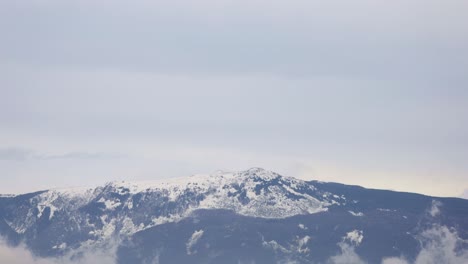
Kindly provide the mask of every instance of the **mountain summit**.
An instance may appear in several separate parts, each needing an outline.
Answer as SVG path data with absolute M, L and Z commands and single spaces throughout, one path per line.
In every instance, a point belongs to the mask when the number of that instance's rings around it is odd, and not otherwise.
M 421 249 L 421 232 L 436 225 L 440 227 L 448 227 L 457 238 L 457 249 L 464 249 L 468 244 L 459 241 L 468 238 L 468 200 L 452 198 L 436 198 L 416 194 L 366 189 L 361 187 L 296 179 L 258 168 L 253 168 L 242 172 L 218 172 L 211 174 L 148 182 L 112 182 L 100 187 L 51 190 L 15 196 L 0 196 L 0 234 L 13 246 L 23 243 L 37 256 L 51 258 L 66 258 L 75 259 L 91 250 L 112 250 L 117 263 L 190 263 L 277 263 L 285 261 L 295 261 L 299 263 L 324 263 L 350 249 L 363 261 L 378 263 L 384 258 L 404 256 L 407 260 L 416 260 Z

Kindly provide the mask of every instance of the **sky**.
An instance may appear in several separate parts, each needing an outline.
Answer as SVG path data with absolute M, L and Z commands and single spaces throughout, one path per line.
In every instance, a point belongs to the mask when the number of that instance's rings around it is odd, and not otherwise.
M 302 179 L 340 182 L 374 188 L 414 192 L 437 196 L 468 196 L 468 68 L 468 2 L 463 0 L 326 1 L 228 0 L 169 1 L 39 0 L 13 1 L 0 1 L 0 193 L 21 193 L 44 189 L 97 185 L 116 180 L 146 180 L 185 176 L 219 170 L 233 171 L 259 167 Z

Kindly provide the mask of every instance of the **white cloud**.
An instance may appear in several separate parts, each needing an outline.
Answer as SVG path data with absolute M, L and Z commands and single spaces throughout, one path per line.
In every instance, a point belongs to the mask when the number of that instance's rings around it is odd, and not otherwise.
M 359 230 L 354 230 L 352 231 L 347 233 L 345 238 L 344 239 L 345 241 L 349 241 L 352 244 L 358 246 L 360 245 L 364 237 L 363 235 L 363 231 Z
M 2 263 L 15 264 L 58 264 L 51 260 L 37 258 L 33 257 L 29 250 L 25 249 L 23 246 L 15 247 L 10 247 L 2 241 L 0 241 L 0 259 Z
M 468 263 L 468 251 L 466 248 L 467 241 L 463 241 L 458 235 L 456 231 L 452 230 L 445 226 L 434 226 L 434 227 L 423 232 L 420 236 L 420 241 L 423 245 L 423 248 L 418 255 L 414 264 L 436 264 L 440 263 L 459 264 L 464 264 Z M 461 244 L 465 244 L 465 247 L 458 248 Z
M 382 264 L 410 264 L 403 258 L 394 257 L 390 258 L 387 258 L 383 259 Z
M 459 237 L 456 231 L 445 226 L 435 225 L 433 227 L 422 232 L 418 235 L 418 239 L 422 247 L 414 262 L 410 262 L 403 257 L 391 257 L 382 259 L 382 264 L 438 264 L 442 263 L 447 264 L 464 264 L 468 263 L 468 251 L 466 248 L 468 241 L 465 241 Z M 116 262 L 115 251 L 115 247 L 111 247 L 106 251 L 90 250 L 83 252 L 73 252 L 63 257 L 57 258 L 38 258 L 33 256 L 29 250 L 22 245 L 15 247 L 10 247 L 2 240 L 0 240 L 0 259 L 2 263 L 15 264 L 113 264 Z M 331 264 L 363 264 L 367 263 L 355 252 L 355 246 L 345 242 L 338 243 L 341 253 L 331 257 L 327 262 Z M 192 251 L 192 247 L 196 244 L 203 235 L 204 230 L 198 230 L 193 233 L 187 243 L 187 254 L 195 254 L 197 251 Z M 271 247 L 273 242 L 277 245 L 275 241 L 269 241 Z
M 364 264 L 367 263 L 363 260 L 361 258 L 355 251 L 355 247 L 345 242 L 341 242 L 337 245 L 341 248 L 341 253 L 331 257 L 328 262 L 331 264 Z
M 440 213 L 440 208 L 442 205 L 442 203 L 440 201 L 434 200 L 433 199 L 431 207 L 429 211 L 429 214 L 433 217 L 435 217 L 439 215 Z
M 191 237 L 186 244 L 186 251 L 188 255 L 196 254 L 197 253 L 196 249 L 195 251 L 192 251 L 192 247 L 197 243 L 199 239 L 203 236 L 204 232 L 203 230 L 197 230 L 199 231 L 194 231 L 194 232 Z
M 461 198 L 468 199 L 468 189 L 466 189 L 460 196 Z
M 460 238 L 455 230 L 452 230 L 445 226 L 436 225 L 432 228 L 424 231 L 419 235 L 419 241 L 422 245 L 422 249 L 418 254 L 413 264 L 438 264 L 442 263 L 447 264 L 464 264 L 468 263 L 468 251 L 466 247 L 467 242 Z M 392 257 L 383 259 L 382 264 L 409 264 L 410 262 L 401 257 Z M 461 247 L 463 243 L 465 247 Z
M 31 253 L 24 245 L 13 247 L 8 246 L 1 238 L 0 241 L 0 263 L 17 264 L 116 264 L 115 246 L 111 246 L 105 250 L 97 250 L 89 249 L 86 251 L 76 252 L 72 252 L 62 257 L 54 258 L 42 258 L 34 256 Z

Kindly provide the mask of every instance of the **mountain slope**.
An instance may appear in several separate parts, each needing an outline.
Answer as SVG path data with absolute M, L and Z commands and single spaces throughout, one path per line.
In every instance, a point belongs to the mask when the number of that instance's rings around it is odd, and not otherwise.
M 468 246 L 463 240 L 468 238 L 468 200 L 452 198 L 435 198 L 416 194 L 366 189 L 362 187 L 312 181 L 308 182 L 283 176 L 257 167 L 243 172 L 228 173 L 220 172 L 209 175 L 198 175 L 185 178 L 141 183 L 113 182 L 101 187 L 45 191 L 12 197 L 0 197 L 0 234 L 12 244 L 24 243 L 35 255 L 45 257 L 76 257 L 90 249 L 116 250 L 117 263 L 221 263 L 236 263 L 240 262 L 271 263 L 289 261 L 304 263 L 326 263 L 334 256 L 348 251 L 371 263 L 379 263 L 384 257 L 403 256 L 410 261 L 416 259 L 422 247 L 420 233 L 437 226 L 449 227 L 457 237 L 457 250 L 462 250 Z

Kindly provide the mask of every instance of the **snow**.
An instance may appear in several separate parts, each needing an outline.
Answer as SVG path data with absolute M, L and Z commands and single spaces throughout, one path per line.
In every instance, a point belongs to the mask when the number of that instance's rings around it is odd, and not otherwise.
M 197 209 L 228 209 L 245 216 L 269 218 L 285 218 L 297 215 L 317 213 L 327 211 L 330 205 L 337 202 L 329 198 L 334 196 L 329 193 L 315 197 L 304 192 L 314 193 L 315 187 L 309 183 L 294 178 L 284 177 L 272 172 L 257 168 L 245 171 L 237 172 L 224 172 L 220 171 L 210 174 L 200 174 L 189 177 L 140 182 L 127 182 L 123 181 L 107 183 L 105 186 L 92 188 L 78 188 L 54 189 L 38 194 L 30 199 L 31 210 L 16 217 L 21 220 L 6 223 L 18 233 L 24 233 L 43 215 L 46 208 L 50 208 L 49 220 L 53 220 L 58 214 L 73 214 L 83 207 L 91 203 L 102 203 L 105 207 L 102 212 L 100 225 L 92 221 L 88 216 L 77 216 L 78 221 L 83 221 L 82 225 L 88 229 L 87 233 L 99 241 L 111 239 L 116 234 L 130 235 L 141 230 L 167 223 L 176 222 L 191 215 Z M 136 222 L 132 212 L 137 212 L 143 204 L 138 203 L 143 193 L 143 197 L 153 195 L 166 198 L 170 201 L 175 202 L 176 209 L 153 214 L 147 213 Z M 200 199 L 186 202 L 186 194 L 196 195 Z M 306 230 L 304 225 L 300 223 L 299 228 Z
M 12 194 L 0 194 L 0 198 L 12 198 L 17 196 L 18 195 Z
M 121 205 L 121 202 L 118 200 L 106 200 L 103 198 L 101 198 L 98 202 L 104 203 L 106 210 L 113 210 Z
M 116 219 L 111 219 L 108 223 L 108 217 L 109 216 L 105 215 L 101 217 L 101 220 L 103 224 L 103 228 L 101 230 L 97 230 L 95 231 L 95 235 L 102 241 L 107 241 L 115 234 L 116 228 Z
M 131 218 L 127 217 L 126 216 L 122 222 L 122 227 L 120 231 L 120 233 L 126 235 L 130 235 L 135 233 L 143 229 L 144 227 L 142 223 L 140 226 L 135 226 Z
M 91 188 L 69 188 L 65 189 L 55 189 L 42 193 L 30 199 L 31 204 L 35 204 L 38 211 L 36 217 L 40 218 L 46 208 L 49 208 L 50 210 L 49 220 L 51 220 L 54 216 L 57 211 L 65 209 L 68 210 L 73 210 L 82 206 L 88 203 L 94 197 L 95 193 L 95 189 Z
M 177 222 L 186 216 L 184 215 L 171 215 L 171 214 L 167 216 L 162 216 L 155 218 L 152 219 L 153 226 L 159 225 L 172 222 Z
M 142 192 L 161 192 L 166 191 L 170 201 L 175 201 L 188 191 L 205 194 L 204 199 L 196 206 L 191 207 L 190 210 L 203 209 L 225 209 L 232 210 L 242 215 L 248 216 L 270 218 L 284 218 L 301 214 L 311 214 L 326 211 L 330 203 L 326 201 L 321 201 L 309 195 L 300 193 L 292 188 L 304 185 L 304 182 L 296 179 L 283 177 L 282 180 L 290 185 L 273 186 L 257 194 L 256 187 L 262 182 L 280 178 L 278 174 L 257 168 L 242 172 L 223 172 L 219 171 L 213 174 L 201 174 L 183 178 L 178 178 L 146 182 L 129 182 L 121 181 L 108 184 L 116 189 L 128 189 L 130 194 L 134 194 Z M 239 200 L 239 194 L 233 196 L 237 191 L 233 186 L 240 186 L 243 185 L 246 195 L 250 202 L 246 204 L 242 204 Z M 288 198 L 290 194 L 302 197 L 302 199 L 296 200 Z
M 132 208 L 133 210 L 133 200 L 129 199 L 126 204 L 127 208 L 131 210 Z
M 56 249 L 62 249 L 62 250 L 66 248 L 67 246 L 67 244 L 65 243 L 61 243 L 60 245 L 56 245 L 51 248 Z
M 4 219 L 5 223 L 13 230 L 17 233 L 20 234 L 21 234 L 25 233 L 26 229 L 23 225 L 17 226 L 12 222 L 10 221 L 6 221 L 8 220 Z

